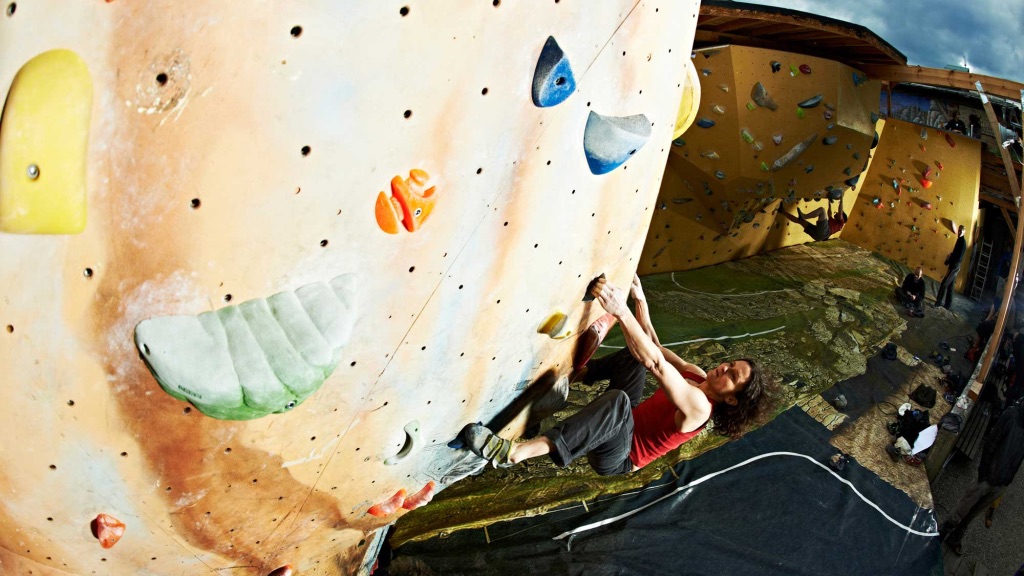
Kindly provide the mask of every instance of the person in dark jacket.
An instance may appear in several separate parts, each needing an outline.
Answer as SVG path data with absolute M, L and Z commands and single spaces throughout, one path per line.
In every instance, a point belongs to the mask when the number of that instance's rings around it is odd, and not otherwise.
M 1005 492 L 1024 460 L 1024 409 L 1018 404 L 1004 411 L 986 440 L 982 452 L 977 481 L 967 490 L 954 510 L 941 526 L 939 531 L 949 547 L 956 553 L 960 555 L 963 535 L 973 519 L 987 508 Z
M 951 305 L 954 284 L 959 273 L 962 260 L 966 247 L 966 240 L 964 239 L 965 227 L 961 224 L 958 229 L 958 237 L 952 251 L 947 257 L 944 262 L 947 266 L 947 272 L 940 284 L 934 307 L 944 307 L 948 310 Z
M 919 266 L 911 273 L 906 276 L 901 287 L 896 287 L 896 294 L 901 303 L 907 308 L 908 313 L 916 317 L 924 317 L 925 283 L 923 279 L 923 269 Z

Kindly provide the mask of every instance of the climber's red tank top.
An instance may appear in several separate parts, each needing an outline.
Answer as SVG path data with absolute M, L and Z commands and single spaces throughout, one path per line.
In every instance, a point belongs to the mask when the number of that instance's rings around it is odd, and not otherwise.
M 661 456 L 683 444 L 701 432 L 706 427 L 706 422 L 692 432 L 680 432 L 675 419 L 676 407 L 660 386 L 655 393 L 632 410 L 634 429 L 631 448 L 629 456 L 635 467 L 641 468 Z M 705 379 L 690 373 L 684 373 L 683 377 L 702 384 Z

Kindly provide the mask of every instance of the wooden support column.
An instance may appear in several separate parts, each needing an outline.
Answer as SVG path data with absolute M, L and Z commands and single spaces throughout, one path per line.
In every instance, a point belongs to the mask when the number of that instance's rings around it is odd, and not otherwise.
M 1024 239 L 1024 226 L 1018 225 L 1015 232 L 1015 242 L 1008 280 L 1005 286 L 995 328 L 990 341 L 995 345 L 989 346 L 984 357 L 978 379 L 971 383 L 969 398 L 976 401 L 996 355 L 999 349 L 1007 315 L 1016 284 L 1014 280 L 1019 269 L 1022 243 Z M 1014 198 L 1014 202 L 1019 213 L 1021 201 L 1021 187 L 1024 183 L 1017 183 L 1016 172 L 1008 151 L 1000 145 L 1000 151 L 1006 168 Z M 976 86 L 992 127 L 996 134 L 996 140 L 999 141 L 999 125 L 997 116 L 980 82 L 976 82 Z M 1021 90 L 1021 98 L 1024 103 L 1024 90 Z
M 1016 235 L 1016 228 L 1005 207 L 1000 207 L 1000 210 L 1008 227 L 1011 232 L 1011 234 Z

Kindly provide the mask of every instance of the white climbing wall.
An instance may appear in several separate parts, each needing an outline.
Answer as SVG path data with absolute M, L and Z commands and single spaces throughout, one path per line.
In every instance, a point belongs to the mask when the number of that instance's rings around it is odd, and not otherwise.
M 0 5 L 0 92 L 28 91 L 15 76 L 35 56 L 59 48 L 76 53 L 87 66 L 92 88 L 62 89 L 69 99 L 91 91 L 91 115 L 82 125 L 55 132 L 87 141 L 85 175 L 65 174 L 85 184 L 86 228 L 78 234 L 39 235 L 0 231 L 0 363 L 6 372 L 0 396 L 7 437 L 0 447 L 0 573 L 159 574 L 266 574 L 285 565 L 302 574 L 350 574 L 372 565 L 380 528 L 401 518 L 381 509 L 400 490 L 409 495 L 452 480 L 451 467 L 465 455 L 446 446 L 466 422 L 492 420 L 533 384 L 568 374 L 577 337 L 602 311 L 580 301 L 589 279 L 600 273 L 625 286 L 637 265 L 668 154 L 696 24 L 698 1 L 602 1 L 262 2 L 258 3 L 20 0 Z M 53 114 L 10 106 L 0 124 L 0 161 L 16 168 L 0 174 L 0 195 L 16 199 L 54 181 L 51 159 L 62 142 L 3 132 L 5 125 L 49 127 Z M 197 397 L 236 388 L 217 398 L 255 398 L 254 362 L 273 364 L 276 376 L 305 367 L 324 341 L 335 354 L 324 378 L 305 381 L 316 390 L 276 409 L 213 411 Z M 136 347 L 135 326 L 150 319 L 155 327 L 217 315 L 230 320 L 281 292 L 294 292 L 304 308 L 206 329 L 160 329 L 160 348 Z M 301 298 L 302 288 L 354 274 L 350 338 L 332 340 L 321 310 Z M 577 89 L 546 108 L 534 104 L 534 72 L 548 37 L 558 43 Z M 108 550 L 91 534 L 90 523 L 102 513 L 125 524 L 124 534 Z M 536 330 L 556 310 L 567 314 L 570 337 L 558 341 Z M 583 137 L 591 112 L 607 119 L 586 149 L 602 155 L 588 163 Z M 140 351 L 177 353 L 152 366 L 170 368 L 158 384 Z M 69 185 L 46 194 L 59 203 L 71 200 L 76 189 Z M 205 368 L 219 354 L 224 378 Z M 513 433 L 524 418 L 504 418 Z

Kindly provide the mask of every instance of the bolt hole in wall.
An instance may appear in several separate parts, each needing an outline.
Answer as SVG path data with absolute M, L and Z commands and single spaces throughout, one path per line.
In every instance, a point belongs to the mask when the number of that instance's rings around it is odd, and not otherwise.
M 201 204 L 201 200 L 198 198 L 194 198 L 190 201 L 190 205 L 192 209 L 196 209 L 200 208 Z
M 91 278 L 92 277 L 94 273 L 92 268 L 91 268 L 86 267 L 83 271 L 83 276 L 87 278 Z
M 290 32 L 291 36 L 295 37 L 296 38 L 300 37 L 303 31 L 302 27 L 300 26 L 295 26 L 291 28 Z
M 311 147 L 307 145 L 308 146 L 303 146 L 301 149 L 301 153 L 304 157 L 309 155 L 311 152 Z
M 162 86 L 166 85 L 167 81 L 168 81 L 168 77 L 166 73 L 159 73 L 156 77 L 156 81 L 158 85 Z
M 400 14 L 403 18 L 404 17 L 408 15 L 410 10 L 408 6 L 403 6 L 400 10 Z

